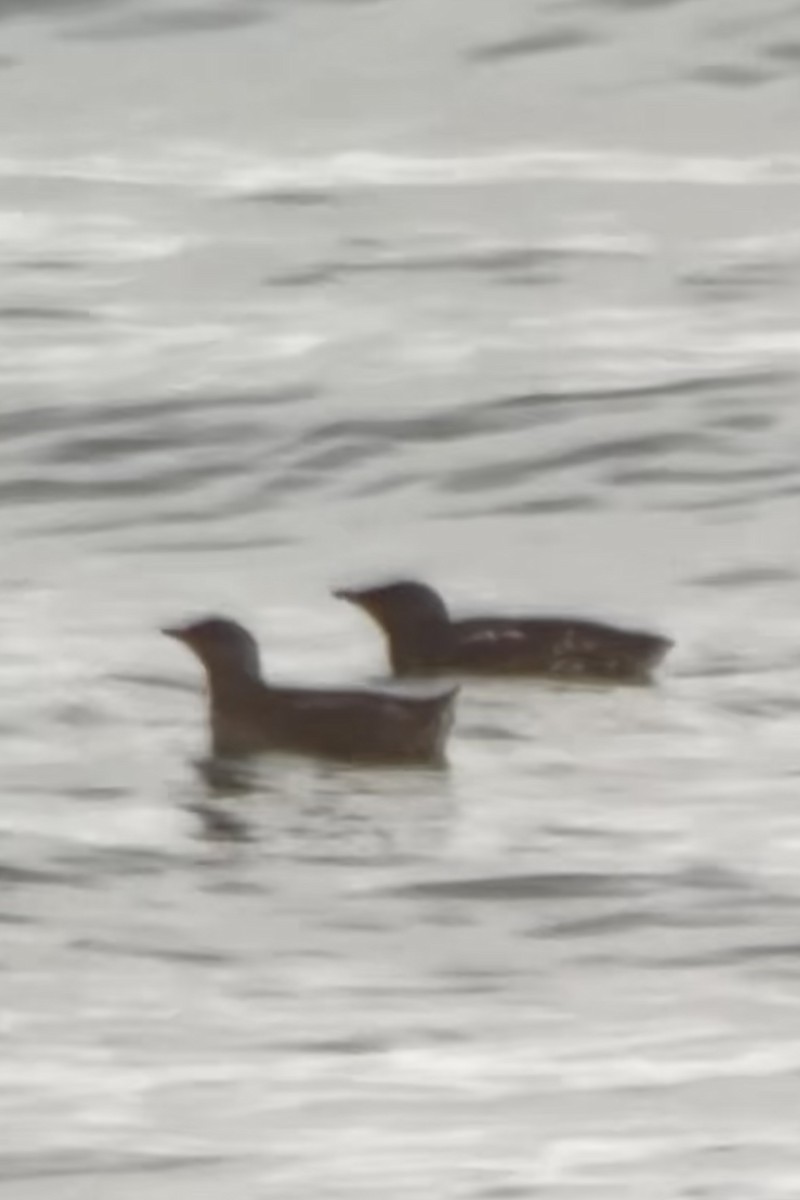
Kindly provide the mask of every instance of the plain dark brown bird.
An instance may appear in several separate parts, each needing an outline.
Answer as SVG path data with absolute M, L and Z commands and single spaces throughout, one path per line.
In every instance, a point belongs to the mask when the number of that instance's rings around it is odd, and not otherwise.
M 376 621 L 385 636 L 393 672 L 400 676 L 442 673 L 488 675 L 538 675 L 557 679 L 631 683 L 645 683 L 674 643 L 667 638 L 646 632 L 631 631 L 595 621 L 562 617 L 480 617 L 452 620 L 441 596 L 433 588 L 418 582 L 400 581 L 362 589 L 338 589 L 333 594 L 362 608 Z
M 270 685 L 261 676 L 259 648 L 251 634 L 237 622 L 214 616 L 190 624 L 162 629 L 163 633 L 184 643 L 194 652 L 204 666 L 208 680 L 212 753 L 226 757 L 278 750 L 298 752 L 351 761 L 386 763 L 441 763 L 453 718 L 456 687 L 417 696 L 365 689 L 323 690 Z

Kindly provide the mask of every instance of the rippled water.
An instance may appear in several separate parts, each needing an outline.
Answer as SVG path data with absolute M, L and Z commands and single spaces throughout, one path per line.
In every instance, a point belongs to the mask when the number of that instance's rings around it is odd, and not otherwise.
M 2 742 L 0 1179 L 11 1195 L 304 1198 L 788 1198 L 800 1193 L 796 1114 L 800 1095 L 800 582 L 797 564 L 800 246 L 796 97 L 800 10 L 776 2 L 627 0 L 528 5 L 436 2 L 167 4 L 0 3 L 0 414 Z M 265 762 L 244 779 L 210 780 L 195 767 L 205 744 L 197 666 L 156 632 L 165 620 L 222 610 L 253 626 L 275 677 L 327 681 L 381 677 L 384 649 L 369 622 L 328 595 L 332 585 L 403 573 L 438 583 L 458 608 L 566 610 L 654 625 L 677 638 L 657 689 L 608 691 L 485 681 L 465 687 L 448 772 L 352 770 L 295 760 Z

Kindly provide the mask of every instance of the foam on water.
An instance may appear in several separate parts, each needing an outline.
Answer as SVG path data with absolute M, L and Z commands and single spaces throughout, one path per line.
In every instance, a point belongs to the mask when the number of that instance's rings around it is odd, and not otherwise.
M 0 176 L 8 179 L 47 180 L 140 187 L 197 189 L 244 199 L 279 197 L 286 193 L 325 192 L 395 188 L 489 187 L 540 182 L 592 184 L 669 185 L 733 188 L 795 188 L 800 182 L 800 156 L 785 154 L 726 157 L 655 154 L 611 147 L 601 150 L 523 145 L 454 155 L 402 155 L 358 150 L 306 157 L 264 159 L 254 154 L 234 154 L 212 144 L 187 145 L 177 142 L 160 148 L 149 146 L 139 161 L 129 152 L 117 159 L 109 155 L 81 155 L 60 159 L 19 156 L 0 158 Z

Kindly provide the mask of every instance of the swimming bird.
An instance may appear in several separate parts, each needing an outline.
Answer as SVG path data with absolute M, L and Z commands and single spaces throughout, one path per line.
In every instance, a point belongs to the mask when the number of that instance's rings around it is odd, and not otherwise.
M 337 589 L 333 594 L 365 610 L 380 627 L 387 641 L 392 669 L 396 675 L 455 673 L 490 675 L 539 675 L 559 679 L 637 683 L 646 682 L 674 643 L 667 638 L 650 633 L 621 629 L 604 623 L 561 617 L 480 617 L 452 620 L 442 597 L 433 588 L 419 582 L 401 581 L 360 589 Z
M 411 695 L 364 689 L 324 690 L 271 685 L 262 678 L 258 645 L 252 635 L 239 623 L 217 616 L 184 625 L 165 628 L 161 632 L 185 644 L 201 660 L 207 674 L 212 751 L 215 756 L 239 756 L 274 750 L 286 750 L 351 761 L 395 763 L 441 762 L 453 719 L 456 688 L 439 689 L 435 694 Z

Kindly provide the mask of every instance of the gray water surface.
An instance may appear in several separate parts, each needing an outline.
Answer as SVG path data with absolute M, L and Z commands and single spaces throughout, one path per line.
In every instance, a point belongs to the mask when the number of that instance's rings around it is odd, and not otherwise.
M 265 1197 L 271 1200 L 612 1200 L 785 1200 L 800 1194 L 800 570 L 798 566 L 800 194 L 796 91 L 800 14 L 782 4 L 723 0 L 472 3 L 449 1 L 0 4 L 0 626 L 4 682 L 0 690 L 0 1185 L 16 1197 Z M 494 681 L 464 687 L 448 772 L 355 770 L 287 758 L 229 777 L 204 773 L 204 703 L 197 664 L 156 632 L 164 622 L 219 610 L 251 626 L 275 678 L 324 682 L 381 679 L 387 667 L 377 631 L 328 589 L 388 575 L 414 575 L 441 586 L 456 609 L 566 611 L 654 626 L 677 639 L 657 688 L 609 691 Z

